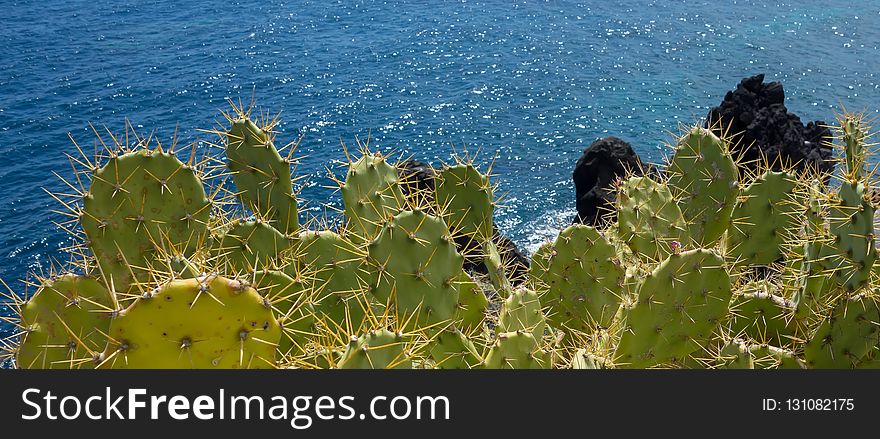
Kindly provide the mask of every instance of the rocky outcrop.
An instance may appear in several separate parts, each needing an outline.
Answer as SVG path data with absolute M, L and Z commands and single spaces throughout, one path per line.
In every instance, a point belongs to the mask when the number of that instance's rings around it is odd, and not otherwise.
M 731 141 L 731 150 L 735 157 L 741 154 L 741 167 L 754 170 L 762 159 L 762 153 L 771 162 L 777 162 L 773 169 L 780 169 L 780 157 L 783 163 L 790 163 L 801 169 L 811 167 L 830 174 L 834 168 L 831 148 L 823 140 L 832 134 L 822 121 L 811 122 L 804 126 L 799 117 L 788 111 L 784 104 L 785 96 L 782 84 L 778 82 L 764 83 L 764 75 L 760 74 L 742 80 L 735 90 L 728 92 L 720 105 L 710 110 L 707 117 L 706 126 L 711 127 L 719 134 L 726 132 Z
M 612 187 L 614 180 L 631 172 L 638 174 L 642 173 L 642 163 L 639 157 L 628 143 L 619 138 L 611 136 L 597 140 L 586 148 L 576 164 L 573 173 L 576 195 L 577 217 L 574 221 L 590 225 L 599 225 L 604 221 L 616 221 L 616 214 L 614 210 L 615 193 Z
M 430 197 L 433 192 L 434 186 L 435 171 L 429 164 L 413 159 L 407 159 L 398 164 L 399 173 L 404 193 L 408 197 L 426 196 Z M 514 284 L 519 284 L 525 280 L 530 264 L 530 260 L 527 255 L 520 250 L 513 241 L 506 237 L 499 235 L 496 239 L 496 245 L 503 262 L 507 263 L 509 275 Z M 466 257 L 464 264 L 466 270 L 483 274 L 488 274 L 488 270 L 480 257 Z M 476 244 L 461 236 L 456 242 L 461 254 L 472 255 L 479 253 L 480 249 L 470 248 Z M 496 225 L 493 230 L 499 230 Z

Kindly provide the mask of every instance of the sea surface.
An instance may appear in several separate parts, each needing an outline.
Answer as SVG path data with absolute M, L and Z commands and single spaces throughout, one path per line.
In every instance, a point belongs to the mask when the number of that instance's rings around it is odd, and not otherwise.
M 788 107 L 805 120 L 831 120 L 842 107 L 878 114 L 880 100 L 880 1 L 804 0 L 785 2 L 751 1 L 233 1 L 215 2 L 75 0 L 6 1 L 0 21 L 0 277 L 19 293 L 28 271 L 48 271 L 53 259 L 66 260 L 67 233 L 54 226 L 60 205 L 44 191 L 65 192 L 65 187 L 55 175 L 71 177 L 67 154 L 75 152 L 70 136 L 87 149 L 95 147 L 89 124 L 121 133 L 127 120 L 142 134 L 153 133 L 167 145 L 176 132 L 179 145 L 197 142 L 201 151 L 215 137 L 198 130 L 215 128 L 229 101 L 254 102 L 263 112 L 280 113 L 279 144 L 303 137 L 297 155 L 304 157 L 297 169 L 308 214 L 321 214 L 324 205 L 340 206 L 340 196 L 328 188 L 327 167 L 344 158 L 341 142 L 353 148 L 357 139 L 380 151 L 396 151 L 437 165 L 466 149 L 485 168 L 491 160 L 504 202 L 495 217 L 503 233 L 531 251 L 574 216 L 574 191 L 570 172 L 583 149 L 598 138 L 614 134 L 632 143 L 643 159 L 658 162 L 680 125 L 695 123 L 744 77 L 759 73 L 784 83 Z

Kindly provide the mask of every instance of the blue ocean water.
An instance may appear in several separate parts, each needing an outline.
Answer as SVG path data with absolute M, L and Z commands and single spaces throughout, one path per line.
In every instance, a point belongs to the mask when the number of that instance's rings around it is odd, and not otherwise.
M 64 188 L 52 171 L 70 176 L 66 153 L 74 152 L 68 133 L 84 146 L 93 144 L 88 122 L 120 132 L 127 118 L 142 132 L 154 132 L 167 143 L 178 126 L 181 144 L 211 137 L 196 130 L 214 127 L 228 99 L 249 101 L 253 95 L 261 109 L 281 112 L 281 143 L 305 135 L 299 150 L 305 156 L 297 172 L 307 177 L 301 194 L 315 214 L 324 203 L 340 205 L 339 195 L 325 188 L 325 166 L 343 157 L 340 144 L 370 137 L 373 148 L 402 150 L 434 164 L 450 159 L 453 149 L 481 150 L 478 160 L 484 165 L 497 153 L 493 170 L 506 196 L 496 218 L 503 232 L 530 249 L 572 218 L 575 192 L 569 175 L 581 151 L 595 139 L 613 134 L 632 142 L 643 158 L 657 162 L 679 124 L 696 122 L 744 77 L 761 72 L 785 85 L 788 107 L 806 120 L 829 119 L 844 106 L 876 113 L 880 107 L 880 1 L 647 1 L 240 1 L 212 2 L 77 0 L 5 1 L 0 36 L 0 180 L 0 277 L 18 289 L 26 271 L 45 269 L 53 258 L 64 260 L 65 233 L 52 226 L 58 204 L 40 188 L 61 192 Z

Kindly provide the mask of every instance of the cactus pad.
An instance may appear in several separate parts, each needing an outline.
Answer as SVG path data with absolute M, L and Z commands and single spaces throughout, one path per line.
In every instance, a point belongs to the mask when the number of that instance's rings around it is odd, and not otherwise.
M 401 212 L 382 228 L 377 237 L 368 244 L 369 257 L 375 276 L 374 294 L 379 301 L 395 306 L 398 318 L 410 327 L 417 327 L 450 321 L 454 318 L 459 298 L 458 282 L 462 272 L 463 259 L 449 237 L 448 227 L 442 219 L 417 210 Z
M 101 358 L 93 353 L 102 351 L 106 341 L 105 337 L 110 325 L 112 302 L 110 294 L 101 284 L 90 278 L 70 274 L 43 280 L 38 290 L 21 308 L 20 324 L 24 329 L 25 333 L 16 353 L 16 361 L 20 368 L 67 368 L 94 367 Z
M 532 271 L 547 289 L 541 298 L 544 305 L 549 307 L 548 319 L 553 327 L 568 328 L 591 333 L 598 327 L 608 328 L 621 303 L 623 278 L 625 274 L 622 265 L 618 262 L 615 248 L 594 228 L 584 225 L 572 225 L 560 232 L 550 250 L 545 269 L 536 268 Z
M 235 120 L 226 135 L 227 140 L 225 151 L 228 159 L 227 166 L 230 171 L 242 202 L 261 217 L 270 219 L 275 227 L 284 234 L 294 234 L 299 227 L 297 200 L 292 188 L 290 160 L 281 157 L 274 144 L 274 136 L 269 129 L 261 129 L 243 113 Z
M 668 168 L 670 186 L 673 188 L 673 194 L 678 200 L 692 240 L 699 246 L 709 247 L 719 240 L 728 227 L 730 218 L 738 192 L 738 184 L 739 176 L 737 168 L 724 141 L 713 134 L 711 130 L 695 126 L 679 140 L 677 148 Z
M 139 298 L 112 321 L 109 332 L 111 339 L 105 361 L 111 368 L 275 368 L 276 349 L 281 338 L 281 330 L 268 301 L 245 283 L 214 275 L 194 279 L 174 280 Z
M 113 157 L 103 166 L 93 172 L 89 189 L 83 200 L 81 224 L 89 240 L 88 244 L 96 258 L 105 278 L 119 291 L 127 290 L 134 284 L 151 280 L 149 267 L 155 257 L 158 248 L 167 245 L 182 249 L 184 255 L 194 252 L 206 237 L 211 203 L 205 193 L 201 180 L 192 167 L 183 164 L 172 154 L 159 149 L 153 150 L 144 148 Z
M 660 260 L 671 254 L 675 242 L 685 246 L 689 241 L 683 215 L 668 187 L 647 177 L 632 177 L 622 183 L 617 196 L 618 223 L 617 230 L 619 238 L 643 259 Z
M 740 263 L 750 265 L 768 265 L 781 259 L 785 253 L 785 246 L 792 242 L 801 226 L 802 204 L 796 199 L 795 190 L 797 182 L 788 173 L 767 171 L 748 186 L 737 201 L 733 210 L 732 221 L 727 238 L 728 255 Z
M 730 279 L 721 257 L 711 250 L 695 249 L 684 253 L 671 255 L 643 280 L 638 289 L 637 303 L 627 312 L 625 326 L 615 354 L 615 362 L 633 368 L 650 367 L 685 357 L 704 346 L 710 341 L 721 320 L 726 316 L 731 298 Z

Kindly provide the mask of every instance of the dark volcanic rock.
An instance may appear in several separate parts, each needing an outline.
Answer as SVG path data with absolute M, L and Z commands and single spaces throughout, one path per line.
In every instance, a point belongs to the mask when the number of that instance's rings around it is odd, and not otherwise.
M 413 159 L 408 159 L 398 164 L 398 173 L 400 177 L 404 194 L 408 196 L 412 195 L 416 191 L 431 192 L 434 188 L 434 178 L 436 174 L 434 170 L 429 164 Z
M 578 214 L 575 221 L 590 225 L 599 225 L 603 220 L 616 221 L 616 215 L 614 208 L 615 193 L 612 187 L 614 180 L 625 175 L 630 171 L 641 176 L 642 170 L 642 162 L 629 143 L 613 136 L 597 140 L 590 145 L 576 163 L 573 175 L 576 192 L 576 205 Z
M 831 147 L 822 140 L 832 134 L 822 121 L 811 122 L 805 127 L 798 116 L 788 111 L 784 104 L 785 95 L 782 84 L 778 82 L 764 83 L 764 75 L 760 74 L 742 80 L 735 90 L 728 92 L 720 106 L 711 109 L 707 117 L 706 127 L 712 126 L 718 135 L 725 130 L 731 139 L 731 150 L 736 158 L 741 153 L 742 167 L 754 170 L 760 161 L 762 152 L 771 162 L 777 162 L 773 169 L 780 170 L 779 159 L 787 163 L 793 163 L 799 170 L 809 166 L 829 174 L 833 172 L 834 166 Z
M 415 197 L 419 194 L 429 199 L 433 198 L 435 171 L 429 164 L 413 159 L 408 159 L 398 164 L 398 173 L 400 177 L 404 194 L 408 197 Z M 525 280 L 529 268 L 530 260 L 516 245 L 513 241 L 506 237 L 499 235 L 495 241 L 500 255 L 503 261 L 508 263 L 508 274 L 514 284 L 518 284 Z M 466 257 L 464 264 L 464 268 L 469 271 L 488 274 L 488 270 L 480 257 Z M 475 244 L 462 236 L 455 240 L 460 252 L 466 255 L 473 255 L 481 253 L 480 249 L 472 248 Z M 493 230 L 498 230 L 496 225 Z

